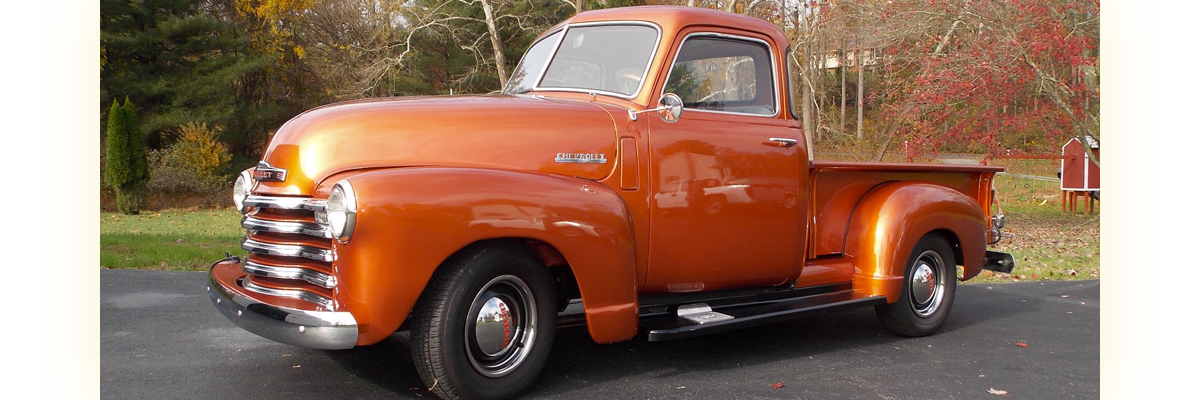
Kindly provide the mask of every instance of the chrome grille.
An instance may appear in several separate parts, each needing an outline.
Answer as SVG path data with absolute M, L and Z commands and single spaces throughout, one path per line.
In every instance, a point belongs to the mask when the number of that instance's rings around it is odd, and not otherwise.
M 244 271 L 248 276 L 240 282 L 246 290 L 260 294 L 301 300 L 331 311 L 337 306 L 333 298 L 333 290 L 338 284 L 332 272 L 334 257 L 332 234 L 326 226 L 316 222 L 315 212 L 325 210 L 325 200 L 296 197 L 250 196 L 244 201 L 245 211 L 241 224 L 248 232 L 242 243 L 242 248 L 250 253 L 242 264 Z

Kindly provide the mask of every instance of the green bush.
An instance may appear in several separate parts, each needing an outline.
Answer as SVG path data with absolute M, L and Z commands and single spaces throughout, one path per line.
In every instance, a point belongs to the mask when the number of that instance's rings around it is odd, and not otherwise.
M 144 142 L 139 130 L 133 104 L 127 99 L 122 107 L 115 98 L 110 109 L 107 127 L 104 179 L 115 192 L 118 208 L 122 213 L 131 215 L 138 214 L 142 196 L 142 191 L 149 180 L 148 165 Z

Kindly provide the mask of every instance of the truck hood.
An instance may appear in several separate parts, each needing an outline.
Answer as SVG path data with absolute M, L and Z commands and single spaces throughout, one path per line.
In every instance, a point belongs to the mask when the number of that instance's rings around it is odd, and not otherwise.
M 607 177 L 614 168 L 617 137 L 613 119 L 605 109 L 591 102 L 524 95 L 484 95 L 480 96 L 446 96 L 375 99 L 336 104 L 307 111 L 283 125 L 271 140 L 263 160 L 273 167 L 288 170 L 283 182 L 261 182 L 254 192 L 272 195 L 312 195 L 317 184 L 339 172 L 362 169 L 415 166 L 454 166 L 539 171 L 597 180 Z

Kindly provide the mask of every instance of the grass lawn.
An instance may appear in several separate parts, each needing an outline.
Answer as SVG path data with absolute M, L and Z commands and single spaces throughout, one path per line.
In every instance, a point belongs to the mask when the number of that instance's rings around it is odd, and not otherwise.
M 1100 203 L 1096 202 L 1096 211 L 1091 216 L 1082 214 L 1084 205 L 1079 206 L 1080 214 L 1062 213 L 1060 191 L 1057 181 L 1045 181 L 1000 174 L 995 181 L 998 200 L 1006 216 L 1005 238 L 992 248 L 1013 254 L 1017 263 L 1013 274 L 1000 274 L 984 271 L 979 277 L 967 282 L 1006 282 L 1024 280 L 1067 280 L 1100 278 Z M 1058 163 L 1041 160 L 1011 160 L 1016 165 L 1009 165 L 1009 172 L 1053 177 Z
M 240 225 L 240 215 L 232 207 L 218 210 L 170 210 L 147 212 L 132 216 L 115 213 L 100 213 L 101 268 L 204 271 L 227 252 L 237 255 L 245 252 L 240 247 L 240 240 L 244 233 Z
M 1013 274 L 999 274 L 986 271 L 968 283 L 1005 282 L 1025 280 L 1095 279 L 1100 277 L 1100 220 L 1098 212 L 1090 216 L 1062 213 L 1057 182 L 1032 179 L 1001 174 L 996 180 L 998 200 L 1007 218 L 1006 236 L 994 249 L 1011 253 L 1016 258 L 1017 266 Z M 101 268 L 203 271 L 227 252 L 237 255 L 245 255 L 239 244 L 244 232 L 240 226 L 240 216 L 232 207 L 216 210 L 170 210 L 144 213 L 135 217 L 106 212 L 100 215 Z M 1050 162 L 1013 160 L 1009 172 L 1052 177 L 1056 169 Z

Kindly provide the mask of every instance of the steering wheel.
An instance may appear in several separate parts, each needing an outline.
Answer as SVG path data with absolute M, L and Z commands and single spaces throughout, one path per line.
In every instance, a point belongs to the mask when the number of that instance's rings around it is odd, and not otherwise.
M 626 72 L 618 74 L 616 78 L 616 83 L 621 92 L 624 93 L 631 94 L 638 89 L 642 80 L 641 76 Z
M 539 86 L 549 87 L 553 88 L 556 87 L 560 88 L 565 87 L 569 87 L 566 81 L 562 79 L 558 79 L 550 77 L 545 77 Z

